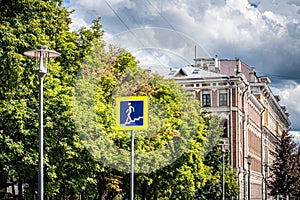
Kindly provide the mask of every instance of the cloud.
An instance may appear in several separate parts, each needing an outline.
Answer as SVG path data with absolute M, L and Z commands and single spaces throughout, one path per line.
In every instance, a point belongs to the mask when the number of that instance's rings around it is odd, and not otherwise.
M 127 0 L 70 0 L 67 5 L 76 10 L 72 16 L 73 22 L 73 29 L 89 24 L 100 15 L 102 19 L 103 28 L 106 32 L 105 38 L 120 46 L 128 48 L 143 64 L 151 65 L 155 64 L 176 67 L 189 63 L 193 63 L 195 44 L 197 48 L 197 57 L 214 57 L 215 53 L 221 58 L 233 59 L 237 57 L 249 65 L 254 67 L 258 75 L 268 75 L 271 79 L 273 88 L 282 98 L 281 103 L 286 105 L 291 115 L 292 126 L 293 130 L 300 130 L 296 120 L 300 118 L 300 108 L 297 104 L 300 95 L 300 66 L 300 4 L 298 0 L 198 0 L 171 0 L 165 1 L 151 0 L 141 0 L 137 1 Z M 292 87 L 282 87 L 287 85 Z
M 286 82 L 286 84 L 285 84 L 280 87 L 272 87 L 272 90 L 274 94 L 278 94 L 279 95 L 281 99 L 280 101 L 281 105 L 285 105 L 287 108 L 287 112 L 290 113 L 290 120 L 293 122 L 291 127 L 293 131 L 294 130 L 300 130 L 300 125 L 299 121 L 300 117 L 300 108 L 299 104 L 300 94 L 300 85 L 299 85 L 294 82 Z M 287 87 L 287 86 L 291 86 L 290 87 Z M 293 84 L 293 87 L 291 87 L 292 86 Z
M 94 12 L 102 13 L 102 15 L 111 15 L 114 13 L 110 10 L 109 5 L 117 11 L 121 9 L 133 9 L 135 8 L 135 4 L 133 1 L 127 0 L 96 0 L 98 1 L 92 0 L 69 0 L 69 5 L 70 5 L 78 10 L 78 11 L 83 10 L 96 11 Z M 86 16 L 90 15 L 88 14 L 90 13 L 86 13 Z M 109 4 L 106 3 L 109 2 Z
M 291 135 L 294 137 L 294 141 L 299 144 L 300 144 L 300 132 L 296 131 L 290 131 Z
M 190 37 L 180 32 L 170 29 L 155 27 L 143 27 L 145 28 L 133 29 L 117 34 L 107 39 L 107 42 L 121 47 L 133 53 L 141 62 L 141 64 L 145 64 L 144 61 L 148 64 L 152 64 L 166 65 L 174 67 L 180 67 L 193 64 L 193 59 L 195 56 L 195 45 L 197 55 L 203 57 L 210 57 L 203 47 Z M 165 58 L 161 60 L 162 56 Z M 150 56 L 153 59 L 149 59 Z M 149 63 L 149 60 L 153 62 Z
M 153 1 L 146 0 L 133 2 L 128 0 L 107 1 L 109 5 L 103 0 L 98 1 L 86 0 L 78 0 L 70 3 L 76 10 L 81 19 L 88 21 L 93 16 L 97 14 L 103 17 L 103 23 L 106 31 L 115 34 L 125 31 L 129 29 L 140 28 L 147 26 L 152 26 L 172 29 L 187 34 L 205 46 L 214 54 L 219 51 L 219 46 L 223 46 L 224 43 L 230 46 L 234 46 L 236 50 L 245 53 L 251 49 L 256 49 L 274 48 L 278 51 L 283 47 L 290 46 L 289 43 L 284 43 L 284 41 L 290 40 L 294 37 L 298 37 L 299 27 L 299 19 L 291 17 L 298 14 L 288 15 L 288 16 L 281 14 L 284 10 L 287 13 L 297 13 L 296 9 L 294 12 L 288 11 L 286 7 L 290 8 L 295 6 L 289 2 L 283 3 L 278 3 L 280 7 L 273 3 L 274 1 L 262 4 L 260 9 L 253 8 L 247 0 L 234 0 L 220 1 L 197 1 L 193 0 Z M 82 23 L 75 18 L 74 24 Z M 231 54 L 228 49 L 224 54 Z M 269 10 L 267 4 L 271 8 Z

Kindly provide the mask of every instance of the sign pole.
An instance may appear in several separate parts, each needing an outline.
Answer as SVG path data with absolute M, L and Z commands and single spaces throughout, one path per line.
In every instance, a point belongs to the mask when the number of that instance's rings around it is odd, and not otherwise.
M 131 167 L 130 172 L 130 200 L 134 200 L 134 132 L 135 131 L 131 130 L 131 149 L 130 160 L 131 162 L 130 169 Z
M 131 130 L 131 140 L 130 163 L 130 200 L 134 200 L 134 130 L 147 130 L 149 123 L 149 100 L 147 96 L 128 96 L 124 97 L 116 97 L 116 120 L 117 130 L 124 130 L 122 131 Z

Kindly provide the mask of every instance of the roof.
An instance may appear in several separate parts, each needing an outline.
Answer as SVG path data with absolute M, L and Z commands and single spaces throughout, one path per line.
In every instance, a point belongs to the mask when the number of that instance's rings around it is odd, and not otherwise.
M 186 79 L 193 78 L 212 78 L 217 77 L 215 78 L 227 76 L 226 75 L 218 73 L 208 71 L 198 68 L 199 67 L 190 66 L 179 68 L 172 68 L 164 66 L 158 65 L 154 65 L 150 67 L 142 66 L 140 67 L 146 70 L 150 71 L 153 73 L 157 73 L 162 76 L 166 79 L 172 79 L 170 78 L 178 79 L 182 79 L 180 78 Z
M 237 66 L 239 61 L 240 61 L 241 67 L 240 72 L 245 75 L 246 78 L 249 82 L 250 78 L 250 73 L 254 73 L 254 68 L 249 66 L 243 62 L 239 60 L 233 60 L 221 59 L 220 62 L 220 73 L 226 74 L 232 76 L 236 76 L 237 72 Z
M 186 79 L 187 78 L 207 78 L 222 77 L 226 76 L 226 75 L 218 73 L 208 71 L 201 69 L 197 67 L 192 66 L 188 66 L 186 67 L 185 67 L 177 69 L 172 69 L 170 74 L 169 72 L 169 77 L 167 78 L 172 78 L 177 79 L 181 77 Z

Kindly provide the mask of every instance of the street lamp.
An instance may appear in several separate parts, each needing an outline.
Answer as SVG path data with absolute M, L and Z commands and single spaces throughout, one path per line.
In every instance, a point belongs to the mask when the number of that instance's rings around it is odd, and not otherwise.
M 252 160 L 252 158 L 249 154 L 247 158 L 248 162 L 248 200 L 250 200 L 251 190 L 250 174 L 250 168 Z
M 265 163 L 265 169 L 264 167 L 265 173 L 265 199 L 268 199 L 268 188 L 267 184 L 268 172 L 268 167 L 269 167 L 267 163 Z
M 222 147 L 222 200 L 225 200 L 225 167 L 224 165 L 225 161 L 225 157 L 224 159 L 225 155 L 225 149 L 223 144 Z
M 222 200 L 225 200 L 225 157 L 226 149 L 225 149 L 228 144 L 223 143 L 218 145 L 221 146 L 222 150 L 221 148 L 222 152 Z
M 35 50 L 31 50 L 23 52 L 25 56 L 33 57 L 36 58 L 36 72 L 39 78 L 40 84 L 39 105 L 39 161 L 38 182 L 38 200 L 44 200 L 44 185 L 43 158 L 43 80 L 45 76 L 48 72 L 48 59 L 51 58 L 55 58 L 60 56 L 60 53 L 53 51 L 48 50 L 48 46 L 40 46 Z

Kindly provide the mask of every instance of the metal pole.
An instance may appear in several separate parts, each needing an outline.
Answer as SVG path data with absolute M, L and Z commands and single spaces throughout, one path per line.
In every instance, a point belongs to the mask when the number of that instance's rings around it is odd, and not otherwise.
M 131 162 L 130 169 L 131 167 L 130 172 L 130 200 L 133 200 L 134 198 L 134 132 L 135 131 L 131 130 L 131 156 L 130 160 Z
M 224 163 L 225 161 L 224 156 L 225 152 L 224 145 L 222 145 L 222 200 L 225 200 L 225 168 Z
M 230 127 L 229 125 L 230 132 L 229 130 L 230 134 L 230 159 L 231 167 L 233 167 L 233 132 L 232 134 L 233 130 L 232 132 L 233 118 L 233 113 L 232 108 L 233 110 L 232 99 L 232 84 L 229 76 L 230 92 Z
M 36 72 L 39 78 L 40 84 L 39 105 L 39 156 L 38 177 L 38 200 L 44 200 L 44 180 L 43 161 L 43 109 L 43 79 L 44 77 L 47 73 L 48 69 L 47 64 L 48 62 L 48 58 L 52 58 L 59 57 L 60 53 L 53 51 L 49 51 L 47 46 L 39 46 L 36 50 L 32 50 L 26 51 L 23 54 L 26 56 L 32 57 L 36 58 Z
M 265 199 L 267 200 L 268 198 L 268 188 L 267 184 L 268 170 L 268 166 L 269 165 L 265 164 Z
M 265 199 L 267 200 L 268 198 L 268 193 L 267 188 L 268 190 L 267 185 L 267 183 L 265 183 Z M 264 181 L 267 182 L 267 180 Z
M 250 175 L 250 165 L 251 165 L 249 161 L 248 163 L 248 200 L 250 200 L 251 188 Z
M 245 171 L 243 176 L 244 180 L 244 195 L 243 195 L 245 200 L 247 199 L 246 188 L 246 178 L 247 174 Z
M 38 195 L 38 200 L 44 200 L 44 181 L 43 162 L 43 77 L 39 77 L 40 81 L 40 85 L 39 104 L 39 162 L 38 181 L 38 190 L 39 188 Z

